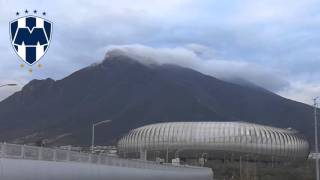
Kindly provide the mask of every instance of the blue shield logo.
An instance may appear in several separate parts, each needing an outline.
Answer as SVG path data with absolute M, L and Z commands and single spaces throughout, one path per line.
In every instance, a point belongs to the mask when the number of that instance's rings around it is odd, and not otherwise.
M 26 64 L 32 65 L 39 61 L 44 55 L 46 53 L 50 43 L 52 31 L 52 23 L 49 21 L 43 18 L 35 16 L 25 16 L 27 17 L 22 17 L 10 22 L 10 32 L 11 42 L 16 53 Z

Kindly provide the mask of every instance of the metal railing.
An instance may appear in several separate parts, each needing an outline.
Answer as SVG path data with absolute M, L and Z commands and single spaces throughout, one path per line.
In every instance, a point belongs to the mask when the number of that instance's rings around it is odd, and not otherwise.
M 67 150 L 55 149 L 40 147 L 33 146 L 12 144 L 4 143 L 0 143 L 0 157 L 3 158 L 19 159 L 36 160 L 50 161 L 63 162 L 69 162 L 88 163 L 104 165 L 125 167 L 130 168 L 158 169 L 161 170 L 184 170 L 188 171 L 193 169 L 197 169 L 197 171 L 201 169 L 206 170 L 207 168 L 198 167 L 194 166 L 189 166 L 166 164 L 160 164 L 156 162 L 150 161 L 146 161 L 134 159 L 123 159 L 111 156 L 90 154 Z

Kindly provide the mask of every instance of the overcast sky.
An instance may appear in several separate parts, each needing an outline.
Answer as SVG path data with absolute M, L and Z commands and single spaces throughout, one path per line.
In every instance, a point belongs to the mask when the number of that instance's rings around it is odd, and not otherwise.
M 60 79 L 83 67 L 102 60 L 106 52 L 114 49 L 118 49 L 140 56 L 152 57 L 158 62 L 179 64 L 219 78 L 242 78 L 257 84 L 282 96 L 310 104 L 312 97 L 320 95 L 320 1 L 304 0 L 254 0 L 250 1 L 246 0 L 225 1 L 217 0 L 117 0 L 85 1 L 79 0 L 43 1 L 39 0 L 29 1 L 0 0 L 0 84 L 14 82 L 20 85 L 16 88 L 1 88 L 0 93 L 0 100 L 11 94 L 33 79 L 43 79 L 49 77 L 56 79 Z M 27 68 L 20 68 L 21 62 L 12 49 L 9 38 L 9 22 L 18 17 L 14 14 L 18 11 L 23 16 L 26 9 L 30 11 L 47 12 L 46 18 L 54 22 L 53 37 L 48 52 L 41 61 L 43 68 L 33 67 L 34 72 L 30 75 Z

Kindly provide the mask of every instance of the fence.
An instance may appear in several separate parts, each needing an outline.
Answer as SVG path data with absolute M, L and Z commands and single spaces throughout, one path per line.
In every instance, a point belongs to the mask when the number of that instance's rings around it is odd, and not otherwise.
M 10 144 L 4 143 L 0 143 L 0 158 L 18 159 L 39 160 L 47 161 L 66 162 L 71 162 L 88 163 L 104 165 L 124 167 L 133 168 L 154 169 L 165 170 L 175 170 L 189 171 L 195 169 L 198 171 L 202 169 L 207 171 L 207 168 L 198 167 L 192 166 L 187 166 L 167 164 L 160 164 L 156 162 L 139 160 L 135 159 L 123 159 L 115 157 L 104 155 L 98 155 L 78 152 L 67 150 L 55 149 L 24 145 Z

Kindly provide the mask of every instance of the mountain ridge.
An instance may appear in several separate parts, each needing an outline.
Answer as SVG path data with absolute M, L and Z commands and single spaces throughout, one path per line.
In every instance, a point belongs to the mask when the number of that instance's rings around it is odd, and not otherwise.
M 130 129 L 156 122 L 179 121 L 241 121 L 252 122 L 285 128 L 292 127 L 304 133 L 311 139 L 313 134 L 307 130 L 312 127 L 312 107 L 282 97 L 263 89 L 226 82 L 190 69 L 181 67 L 176 65 L 166 64 L 161 65 L 154 63 L 145 64 L 121 53 L 107 55 L 101 63 L 92 65 L 75 72 L 60 80 L 55 80 L 48 78 L 44 80 L 32 80 L 20 90 L 0 103 L 0 141 L 12 141 L 24 143 L 32 143 L 42 138 L 53 139 L 67 133 L 69 135 L 52 144 L 67 144 L 90 145 L 91 123 L 112 118 L 112 123 L 97 128 L 97 143 L 104 144 L 115 144 L 118 138 L 124 134 Z M 27 135 L 31 137 L 24 139 Z

